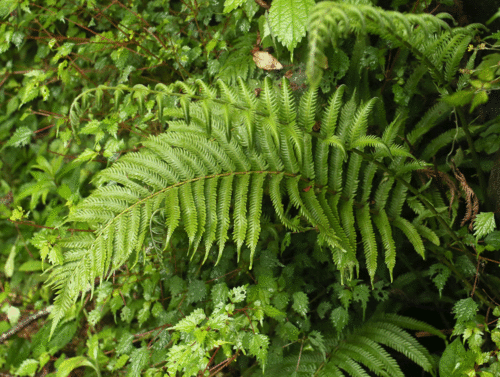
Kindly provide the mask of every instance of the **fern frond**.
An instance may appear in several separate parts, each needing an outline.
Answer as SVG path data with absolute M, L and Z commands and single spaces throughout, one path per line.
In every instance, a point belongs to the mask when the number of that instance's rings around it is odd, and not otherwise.
M 175 230 L 178 226 L 180 221 L 181 215 L 181 209 L 179 201 L 179 197 L 178 192 L 180 188 L 176 187 L 168 191 L 167 191 L 165 199 L 165 224 L 167 228 L 166 244 L 168 245 L 170 241 L 172 235 Z
M 247 219 L 247 201 L 249 193 L 250 174 L 245 174 L 237 177 L 235 185 L 235 194 L 234 213 L 233 211 L 234 220 L 233 239 L 235 240 L 237 247 L 238 263 L 239 261 L 241 246 L 245 243 L 248 222 Z
M 341 85 L 331 97 L 329 101 L 329 104 L 324 113 L 320 130 L 320 134 L 322 138 L 318 140 L 315 153 L 315 174 L 318 185 L 325 185 L 328 181 L 328 162 L 330 148 L 328 146 L 339 147 L 345 156 L 345 150 L 343 141 L 339 137 L 334 134 L 336 129 L 338 116 L 342 102 L 342 96 L 346 86 Z
M 262 203 L 263 187 L 266 174 L 254 174 L 252 178 L 249 202 L 248 234 L 247 235 L 247 245 L 251 252 L 250 261 L 250 267 L 251 269 L 254 254 L 255 252 L 261 229 L 260 221 L 261 219 Z
M 230 219 L 229 212 L 231 203 L 233 187 L 233 183 L 234 175 L 229 175 L 221 178 L 221 183 L 219 187 L 219 190 L 217 206 L 217 239 L 219 243 L 219 251 L 217 260 L 216 265 L 220 260 L 225 244 L 228 238 L 229 238 L 227 234 L 230 224 Z M 252 189 L 258 189 L 258 187 L 252 187 Z M 251 199 L 252 202 L 252 196 Z
M 280 184 L 284 176 L 284 172 L 273 176 L 272 175 L 269 187 L 270 197 L 277 215 L 280 221 L 290 230 L 297 232 L 301 230 L 292 220 L 287 217 L 284 210 Z
M 445 80 L 450 83 L 454 76 L 457 72 L 460 62 L 469 44 L 472 39 L 471 35 L 458 34 L 458 35 L 454 37 L 453 43 L 450 43 L 447 50 L 447 56 L 445 62 Z
M 339 368 L 333 363 L 327 363 L 323 369 L 319 372 L 318 377 L 345 377 L 345 376 Z
M 380 360 L 379 355 L 374 355 L 368 352 L 362 347 L 355 344 L 347 344 L 340 348 L 337 354 L 343 354 L 347 357 L 352 359 L 359 363 L 363 364 L 370 370 L 375 373 L 379 376 L 383 376 L 390 377 L 385 370 L 383 364 Z
M 345 370 L 350 376 L 363 377 L 370 377 L 360 365 L 354 359 L 349 357 L 341 351 L 342 352 L 337 352 L 332 355 L 330 363 L 333 363 L 340 368 Z
M 401 353 L 428 372 L 435 373 L 434 360 L 425 348 L 421 345 L 403 329 L 408 329 L 424 331 L 428 331 L 434 335 L 440 332 L 431 326 L 413 319 L 393 314 L 384 313 L 383 316 L 375 315 L 362 325 L 357 327 L 353 332 L 345 334 L 342 340 L 332 342 L 333 349 L 327 363 L 321 366 L 318 375 L 325 376 L 342 375 L 341 368 L 351 376 L 368 376 L 362 367 L 365 367 L 378 376 L 395 377 L 404 377 L 402 371 L 392 356 L 382 346 L 391 348 Z
M 432 358 L 426 349 L 407 333 L 400 328 L 392 324 L 385 321 L 373 321 L 367 326 L 365 328 L 363 332 L 366 336 L 373 340 L 390 347 L 403 354 L 418 365 L 420 365 L 425 371 L 429 372 L 434 369 L 433 365 Z
M 425 14 L 410 14 L 404 15 L 398 12 L 387 11 L 368 5 L 353 4 L 332 2 L 317 3 L 310 13 L 309 22 L 309 44 L 311 51 L 311 57 L 308 63 L 307 70 L 308 77 L 312 80 L 317 72 L 317 60 L 321 57 L 327 41 L 331 38 L 335 47 L 339 37 L 347 32 L 362 33 L 366 31 L 373 33 L 400 44 L 406 43 L 406 47 L 413 47 L 415 54 L 419 57 L 426 58 L 415 46 L 419 34 L 431 35 L 449 30 L 449 26 L 443 21 L 438 18 Z M 418 30 L 414 27 L 419 24 Z
M 397 363 L 385 349 L 378 343 L 366 336 L 365 336 L 361 330 L 360 332 L 355 334 L 352 338 L 347 340 L 346 345 L 348 348 L 350 344 L 355 344 L 362 349 L 372 355 L 378 361 L 382 364 L 385 372 L 391 377 L 404 377 L 402 372 Z
M 366 132 L 368 123 L 368 117 L 372 110 L 376 100 L 376 98 L 373 98 L 365 104 L 357 111 L 352 124 L 349 128 L 349 144 L 351 145 L 356 143 L 362 137 L 366 136 Z M 354 148 L 353 146 L 350 147 Z
M 420 234 L 421 235 L 433 243 L 438 246 L 440 245 L 440 242 L 439 238 L 433 230 L 422 224 L 414 224 L 415 227 Z
M 356 210 L 357 218 L 357 222 L 363 241 L 366 260 L 366 264 L 372 285 L 373 285 L 373 281 L 377 267 L 377 254 L 378 256 L 377 246 L 373 229 L 372 221 L 368 204 L 366 204 L 360 209 Z
M 385 251 L 385 262 L 390 274 L 391 282 L 393 281 L 392 273 L 395 265 L 396 259 L 396 251 L 394 239 L 392 235 L 391 227 L 385 210 L 381 209 L 374 217 L 374 222 L 380 234 Z
M 316 108 L 318 91 L 316 86 L 312 85 L 302 97 L 300 101 L 300 105 L 298 111 L 299 114 L 298 119 L 298 124 L 301 129 L 306 132 L 310 132 L 315 122 Z
M 193 183 L 194 188 L 193 189 L 194 193 L 195 207 L 197 212 L 198 222 L 198 228 L 196 234 L 194 238 L 192 247 L 194 252 L 197 250 L 205 231 L 206 219 L 206 211 L 205 188 L 205 182 L 202 180 L 198 180 Z M 193 252 L 192 257 L 196 254 Z
M 326 139 L 334 135 L 336 129 L 338 116 L 342 103 L 342 99 L 345 89 L 345 85 L 340 85 L 334 93 L 330 98 L 328 105 L 324 112 L 321 125 L 320 134 L 322 137 Z
M 375 147 L 381 149 L 385 149 L 387 153 L 387 155 L 392 157 L 390 148 L 389 148 L 385 145 L 381 139 L 374 135 L 362 135 L 364 136 L 360 136 L 353 140 L 350 146 L 353 150 L 355 148 L 362 149 L 368 146 L 371 147 Z
M 417 253 L 422 256 L 423 259 L 425 259 L 425 249 L 421 238 L 414 226 L 407 220 L 401 217 L 398 217 L 393 220 L 393 224 L 397 227 L 403 232 L 413 245 Z
M 204 239 L 205 247 L 205 254 L 204 258 L 203 263 L 205 262 L 208 256 L 210 250 L 212 246 L 216 239 L 216 234 L 218 226 L 217 203 L 217 197 L 218 199 L 217 191 L 219 180 L 215 179 L 209 179 L 205 186 L 205 197 L 207 201 L 206 205 L 207 209 L 206 230 Z
M 304 177 L 311 181 L 316 179 L 315 168 L 315 163 L 313 155 L 313 142 L 311 134 L 305 133 L 302 138 L 302 143 L 298 147 L 302 149 L 302 165 L 301 169 L 303 172 Z M 325 184 L 327 176 L 325 168 L 324 174 L 325 178 Z
M 187 234 L 189 239 L 190 245 L 192 245 L 198 226 L 198 219 L 192 191 L 192 185 L 181 185 L 179 191 L 179 195 L 181 211 L 182 218 L 185 230 Z M 223 205 L 225 203 L 223 200 Z
M 465 133 L 463 129 L 464 128 L 460 128 L 447 130 L 434 138 L 426 147 L 422 153 L 422 159 L 427 161 L 438 153 L 438 151 L 453 142 L 457 142 L 461 140 L 465 137 Z M 471 133 L 475 131 L 479 126 L 474 127 L 469 127 Z
M 477 33 L 478 26 L 451 29 L 442 19 L 442 15 L 434 16 L 427 14 L 402 14 L 398 12 L 384 10 L 380 8 L 365 4 L 353 4 L 346 2 L 334 2 L 326 1 L 317 4 L 310 12 L 309 21 L 309 37 L 310 57 L 306 71 L 311 82 L 317 83 L 321 78 L 320 63 L 324 58 L 324 52 L 327 42 L 331 40 L 335 48 L 340 37 L 348 33 L 362 34 L 369 33 L 375 34 L 390 41 L 397 46 L 403 46 L 414 54 L 425 66 L 435 80 L 442 85 L 448 85 L 454 75 L 465 50 L 467 40 Z M 413 95 L 414 91 L 411 84 L 407 87 L 409 95 Z M 351 66 L 357 67 L 357 59 L 353 59 Z M 351 86 L 358 87 L 358 82 L 350 82 Z M 359 80 L 359 76 L 351 75 L 351 79 Z M 425 72 L 419 70 L 416 78 Z
M 340 206 L 340 217 L 343 228 L 350 243 L 350 247 L 352 250 L 356 250 L 357 236 L 355 228 L 355 224 L 354 211 L 353 207 L 354 205 L 354 199 L 350 199 L 350 200 L 342 202 Z
M 389 216 L 394 218 L 400 215 L 403 206 L 405 202 L 407 191 L 407 187 L 403 184 L 401 182 L 397 182 L 395 188 L 391 192 L 391 199 L 388 209 L 387 207 L 387 212 Z
M 384 313 L 384 321 L 392 324 L 399 327 L 406 329 L 418 331 L 425 331 L 437 336 L 444 340 L 446 339 L 446 336 L 440 331 L 424 322 L 417 320 L 413 318 L 402 316 L 392 313 Z
M 451 113 L 452 107 L 443 102 L 440 102 L 434 106 L 426 112 L 419 122 L 415 125 L 414 129 L 407 136 L 408 141 L 412 145 L 416 145 L 420 140 L 420 138 L 435 126 L 442 120 L 446 118 Z
M 276 92 L 274 87 L 270 79 L 266 78 L 261 92 L 259 97 L 263 108 L 270 114 L 269 117 L 266 117 L 265 125 L 272 136 L 275 142 L 278 147 L 280 146 L 279 137 L 280 132 L 280 128 L 278 116 L 279 112 L 278 103 Z
M 373 279 L 377 266 L 377 241 L 373 230 L 375 225 L 381 236 L 387 266 L 391 273 L 396 260 L 392 226 L 400 227 L 422 256 L 423 246 L 418 229 L 425 237 L 436 238 L 422 225 L 417 228 L 402 217 L 402 205 L 406 200 L 411 171 L 423 166 L 395 141 L 402 120 L 391 122 L 381 139 L 366 134 L 367 122 L 374 100 L 358 107 L 356 92 L 342 107 L 343 86 L 334 93 L 324 114 L 319 114 L 323 122 L 319 135 L 310 131 L 316 117 L 317 87 L 312 87 L 301 99 L 297 116 L 295 99 L 287 81 L 283 80 L 279 92 L 267 78 L 263 83 L 259 101 L 241 79 L 235 89 L 220 81 L 214 88 L 198 80 L 194 85 L 178 83 L 167 86 L 157 86 L 155 95 L 180 97 L 184 110 L 176 108 L 176 101 L 160 100 L 164 117 L 175 113 L 179 120 L 170 121 L 167 132 L 146 139 L 139 152 L 128 153 L 111 166 L 99 173 L 94 181 L 101 185 L 89 197 L 81 201 L 67 220 L 85 223 L 97 231 L 93 235 L 80 237 L 74 241 L 61 240 L 61 246 L 66 248 L 64 265 L 52 267 L 49 281 L 58 291 L 53 328 L 81 291 L 93 290 L 95 277 L 104 278 L 129 260 L 136 264 L 149 236 L 151 225 L 160 216 L 165 225 L 165 248 L 169 246 L 175 232 L 184 232 L 189 240 L 189 251 L 192 259 L 201 244 L 204 248 L 204 263 L 211 255 L 212 247 L 217 244 L 215 263 L 219 262 L 229 241 L 235 241 L 238 259 L 243 245 L 249 247 L 252 266 L 260 236 L 264 198 L 269 196 L 273 207 L 266 212 L 291 231 L 300 232 L 307 230 L 316 233 L 317 242 L 331 251 L 332 258 L 343 279 L 347 272 L 352 279 L 354 268 L 359 269 L 357 255 L 357 232 L 361 235 L 369 275 Z M 385 168 L 383 156 L 394 155 L 389 167 Z M 437 117 L 434 109 L 427 117 L 431 124 Z M 346 360 L 344 366 L 356 369 L 356 365 Z M 120 88 L 125 91 L 147 90 L 142 88 Z M 143 93 L 136 97 L 146 99 L 149 94 Z M 391 224 L 386 214 L 396 219 Z

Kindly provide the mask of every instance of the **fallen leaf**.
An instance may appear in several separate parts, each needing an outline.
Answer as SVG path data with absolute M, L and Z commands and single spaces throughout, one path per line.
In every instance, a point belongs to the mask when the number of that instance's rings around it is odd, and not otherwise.
M 255 63 L 260 69 L 269 70 L 279 70 L 283 68 L 282 64 L 275 58 L 269 53 L 265 51 L 256 51 L 251 55 L 253 55 L 253 59 Z

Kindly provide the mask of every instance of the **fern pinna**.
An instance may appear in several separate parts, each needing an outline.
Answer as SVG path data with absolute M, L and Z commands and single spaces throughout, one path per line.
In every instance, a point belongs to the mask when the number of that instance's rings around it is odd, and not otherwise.
M 167 244 L 173 232 L 180 227 L 186 232 L 190 242 L 190 253 L 203 252 L 205 260 L 216 243 L 220 258 L 230 237 L 236 243 L 238 258 L 242 247 L 251 250 L 250 269 L 261 231 L 261 217 L 263 196 L 270 198 L 277 218 L 291 232 L 317 231 L 317 242 L 329 250 L 342 278 L 352 278 L 354 269 L 360 270 L 357 252 L 360 233 L 366 266 L 372 282 L 376 272 L 379 249 L 375 228 L 379 235 L 387 267 L 392 273 L 395 263 L 394 227 L 398 228 L 406 235 L 420 255 L 424 258 L 424 248 L 420 233 L 436 242 L 436 235 L 422 224 L 415 226 L 401 215 L 412 171 L 422 167 L 403 146 L 394 143 L 400 121 L 393 121 L 381 136 L 367 135 L 368 119 L 376 98 L 358 106 L 355 95 L 343 106 L 344 86 L 338 88 L 321 114 L 321 128 L 318 134 L 311 131 L 316 121 L 317 87 L 311 87 L 302 97 L 297 111 L 293 92 L 284 77 L 280 91 L 266 78 L 258 99 L 241 79 L 237 91 L 220 80 L 216 90 L 199 80 L 193 87 L 183 83 L 167 86 L 160 84 L 155 91 L 147 91 L 145 87 L 129 88 L 141 102 L 149 94 L 154 94 L 162 110 L 162 115 L 182 119 L 169 121 L 168 132 L 149 138 L 139 152 L 126 154 L 110 167 L 100 172 L 97 178 L 102 185 L 71 212 L 67 221 L 86 223 L 96 232 L 61 240 L 57 246 L 66 249 L 64 264 L 53 268 L 49 281 L 58 291 L 53 312 L 53 329 L 76 299 L 80 291 L 93 290 L 95 277 L 103 278 L 134 256 L 136 261 L 147 237 L 152 217 L 162 214 L 167 228 Z M 164 98 L 170 95 L 180 96 L 179 107 L 163 108 Z M 382 175 L 378 173 L 387 161 L 388 165 Z

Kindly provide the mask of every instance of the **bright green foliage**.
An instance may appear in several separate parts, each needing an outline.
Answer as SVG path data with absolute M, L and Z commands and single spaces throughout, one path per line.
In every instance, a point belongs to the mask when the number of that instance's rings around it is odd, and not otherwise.
M 482 238 L 495 230 L 496 228 L 494 213 L 488 212 L 484 212 L 477 215 L 475 219 L 474 226 L 474 235 L 479 238 Z
M 459 338 L 457 338 L 447 347 L 440 361 L 439 367 L 439 371 L 440 375 L 444 376 L 457 377 L 462 376 L 474 365 L 474 361 L 471 354 L 467 355 L 465 348 Z
M 145 148 L 139 152 L 126 154 L 111 167 L 99 173 L 100 188 L 73 209 L 67 221 L 84 222 L 99 229 L 95 238 L 90 235 L 76 241 L 72 238 L 57 244 L 71 251 L 73 258 L 51 272 L 50 283 L 59 292 L 54 311 L 54 327 L 73 303 L 79 290 L 97 277 L 102 278 L 125 262 L 131 256 L 136 259 L 148 232 L 148 224 L 157 213 L 168 227 L 168 234 L 173 234 L 177 227 L 182 227 L 188 236 L 191 252 L 204 244 L 206 260 L 214 242 L 219 243 L 218 262 L 230 236 L 229 227 L 234 223 L 233 241 L 238 245 L 238 255 L 243 244 L 250 250 L 250 269 L 260 236 L 263 196 L 265 190 L 280 221 L 293 232 L 312 226 L 318 230 L 318 242 L 329 249 L 342 278 L 352 278 L 353 269 L 358 267 L 355 226 L 359 227 L 363 242 L 367 269 L 371 279 L 376 275 L 378 250 L 374 228 L 387 237 L 392 233 L 389 223 L 372 224 L 370 206 L 362 196 L 370 192 L 377 166 L 373 163 L 392 156 L 391 150 L 400 152 L 386 172 L 393 177 L 424 167 L 423 163 L 408 163 L 410 155 L 399 145 L 386 143 L 382 138 L 366 136 L 368 116 L 374 104 L 373 100 L 358 108 L 354 97 L 342 108 L 342 87 L 333 96 L 325 110 L 325 122 L 321 133 L 315 140 L 306 132 L 312 124 L 311 115 L 315 113 L 316 91 L 313 87 L 301 99 L 296 123 L 293 110 L 296 106 L 288 81 L 284 79 L 279 93 L 265 80 L 258 105 L 251 98 L 250 90 L 241 79 L 238 93 L 219 81 L 219 94 L 198 81 L 198 87 L 190 87 L 185 84 L 164 88 L 165 94 L 174 93 L 179 86 L 190 94 L 203 90 L 212 95 L 200 103 L 212 105 L 200 106 L 198 102 L 185 102 L 185 109 L 177 111 L 176 115 L 185 121 L 171 121 L 167 132 L 144 142 Z M 386 206 L 395 226 L 401 229 L 423 258 L 424 252 L 421 236 L 414 225 L 400 216 L 406 192 L 394 178 L 394 199 L 377 201 L 373 205 L 381 216 L 386 216 Z M 192 281 L 187 297 L 188 303 L 204 299 L 204 283 L 199 287 Z M 294 296 L 294 309 L 303 316 L 307 313 L 307 301 L 301 296 Z M 386 239 L 386 260 L 391 261 L 391 239 Z M 228 116 L 226 101 L 241 110 Z M 135 93 L 145 88 L 120 88 Z M 284 201 L 288 196 L 291 206 L 284 211 Z M 248 203 L 237 203 L 240 197 L 248 197 Z M 345 169 L 346 185 L 340 187 Z M 391 190 L 390 186 L 382 185 L 385 194 Z M 372 152 L 364 153 L 366 147 L 375 147 Z M 141 94 L 137 101 L 145 101 L 147 96 Z M 290 210 L 295 212 L 294 218 L 287 214 Z M 82 242 L 88 246 L 86 250 L 81 249 Z M 434 235 L 428 228 L 425 235 Z M 362 143 L 363 137 L 371 142 Z M 233 202 L 235 210 L 230 211 Z
M 277 0 L 272 3 L 272 6 L 269 12 L 269 20 L 271 28 L 279 41 L 291 52 L 295 49 L 297 45 L 306 34 L 307 22 L 310 11 L 315 4 L 314 0 Z
M 453 311 L 455 314 L 457 320 L 461 322 L 465 322 L 471 319 L 476 315 L 477 309 L 477 305 L 471 298 L 467 298 L 459 301 L 455 304 Z
M 497 65 L 500 55 L 479 51 L 498 48 L 485 42 L 500 39 L 498 33 L 480 41 L 481 24 L 457 27 L 447 14 L 430 14 L 435 5 L 453 7 L 453 1 L 373 0 L 314 1 L 310 0 L 246 0 L 167 2 L 163 1 L 11 2 L 0 3 L 0 141 L 0 211 L 3 221 L 0 232 L 0 374 L 63 376 L 82 371 L 88 376 L 350 376 L 404 376 L 409 371 L 433 376 L 498 375 L 499 325 L 499 280 L 491 262 L 498 259 L 500 236 L 488 205 L 485 174 L 492 167 L 487 156 L 499 150 L 500 134 L 494 101 L 500 72 Z M 257 67 L 251 54 L 257 49 L 268 51 L 286 68 L 267 72 Z M 39 310 L 44 319 L 4 340 L 2 333 L 16 328 L 28 314 Z M 448 346 L 443 333 L 416 319 L 425 309 L 438 328 L 449 330 L 456 320 Z M 413 335 L 418 330 L 442 347 L 431 355 Z M 409 359 L 410 370 L 400 359 Z

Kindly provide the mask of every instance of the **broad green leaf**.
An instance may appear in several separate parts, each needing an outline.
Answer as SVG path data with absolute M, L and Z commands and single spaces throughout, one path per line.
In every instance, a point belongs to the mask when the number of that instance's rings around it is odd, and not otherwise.
M 460 300 L 456 302 L 453 308 L 453 312 L 457 321 L 463 322 L 471 320 L 476 314 L 478 309 L 478 305 L 470 296 L 469 298 Z
M 338 332 L 341 332 L 347 324 L 349 320 L 349 314 L 347 310 L 343 307 L 338 307 L 332 311 L 330 317 L 330 319 L 332 323 Z
M 149 365 L 150 357 L 150 352 L 146 346 L 136 349 L 131 353 L 130 360 L 130 367 L 129 371 L 128 376 L 138 376 L 142 375 L 142 371 Z
M 458 336 L 453 342 L 448 345 L 443 353 L 439 362 L 439 375 L 449 377 L 459 377 L 464 376 L 466 371 L 474 366 L 474 359 L 470 357 L 474 355 L 468 355 L 462 343 L 460 338 Z
M 496 226 L 494 214 L 493 212 L 480 212 L 476 217 L 474 221 L 474 235 L 478 238 L 482 238 L 495 230 Z
M 307 22 L 310 9 L 315 5 L 315 0 L 273 0 L 269 15 L 269 19 L 273 33 L 284 46 L 285 46 L 291 53 L 306 34 Z
M 7 277 L 12 277 L 14 270 L 15 263 L 14 262 L 16 254 L 16 247 L 17 246 L 13 245 L 10 252 L 4 267 L 4 272 Z
M 228 13 L 241 6 L 247 1 L 245 0 L 226 0 L 224 4 L 224 8 L 223 13 Z
M 3 148 L 10 146 L 20 147 L 28 144 L 30 141 L 33 133 L 28 127 L 22 126 L 23 127 L 19 127 L 7 142 L 4 146 Z
M 294 301 L 292 307 L 297 313 L 305 317 L 309 309 L 309 301 L 308 297 L 305 293 L 301 292 L 297 292 L 293 294 L 293 299 Z
M 265 365 L 267 358 L 267 352 L 269 344 L 269 339 L 266 335 L 260 334 L 253 334 L 253 335 L 250 341 L 250 353 L 257 357 L 257 359 L 263 367 Z
M 37 360 L 31 359 L 27 359 L 23 361 L 23 362 L 17 370 L 15 375 L 22 376 L 34 376 L 38 367 L 39 363 Z
M 58 367 L 56 377 L 66 377 L 70 375 L 71 371 L 82 366 L 87 366 L 97 370 L 93 364 L 84 356 L 79 356 L 64 360 Z

